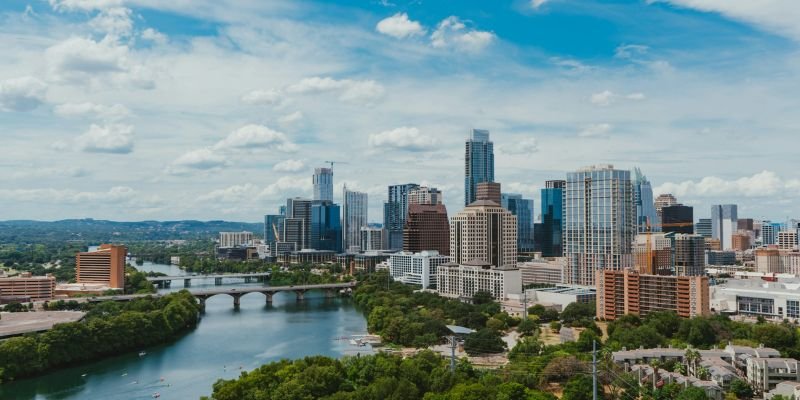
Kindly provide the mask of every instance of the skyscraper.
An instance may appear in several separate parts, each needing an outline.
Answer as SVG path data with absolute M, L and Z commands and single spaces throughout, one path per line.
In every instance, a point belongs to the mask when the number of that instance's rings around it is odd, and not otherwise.
M 476 184 L 476 200 L 488 200 L 500 205 L 502 200 L 501 197 L 501 187 L 500 183 L 492 182 L 481 182 Z
M 636 207 L 636 216 L 637 232 L 658 231 L 657 227 L 658 221 L 653 196 L 652 187 L 650 182 L 645 175 L 644 176 L 639 168 L 634 168 L 634 175 L 633 185 L 634 195 L 634 199 Z
M 700 218 L 695 225 L 695 233 L 700 235 L 706 238 L 712 238 L 712 223 L 711 219 L 705 218 Z
M 480 200 L 472 203 L 463 210 L 452 217 L 450 225 L 450 256 L 455 264 L 464 264 L 476 262 L 485 263 L 498 268 L 511 268 L 516 267 L 517 257 L 517 219 L 509 211 L 490 201 Z
M 560 180 L 550 180 L 546 181 L 545 188 L 541 190 L 541 222 L 540 227 L 541 245 L 541 252 L 544 257 L 561 257 L 563 254 L 563 215 L 564 190 L 566 186 L 566 181 Z
M 567 174 L 565 194 L 564 222 L 564 254 L 567 258 L 564 277 L 566 283 L 584 285 L 594 285 L 595 270 L 618 270 L 632 266 L 632 244 L 635 233 L 636 208 L 634 204 L 632 184 L 629 171 L 616 169 L 611 165 L 600 165 L 586 168 Z
M 434 205 L 443 203 L 443 198 L 442 193 L 439 189 L 435 188 L 422 186 L 418 188 L 410 190 L 408 196 L 408 204 L 430 204 Z
M 338 252 L 342 251 L 342 231 L 340 221 L 340 206 L 330 201 L 314 201 L 311 208 L 311 225 L 310 248 L 317 250 L 328 250 Z
M 714 205 L 711 207 L 712 235 L 713 239 L 719 240 L 722 250 L 732 249 L 732 236 L 738 228 L 738 210 L 737 205 L 731 204 L 725 205 Z
M 310 242 L 311 220 L 311 214 L 312 200 L 297 198 L 287 199 L 286 212 L 286 216 L 284 220 L 284 232 L 282 237 L 284 242 L 294 243 L 297 250 L 309 248 Z
M 333 201 L 333 170 L 330 168 L 316 168 L 313 177 L 313 200 L 318 201 Z
M 664 232 L 670 232 L 686 234 L 694 234 L 693 215 L 693 207 L 678 204 L 662 208 L 661 216 L 662 224 L 661 230 Z
M 270 246 L 271 249 L 275 242 L 276 243 L 282 241 L 283 227 L 285 216 L 278 214 L 269 214 L 264 216 L 264 239 L 266 244 Z
M 360 230 L 360 247 L 362 251 L 368 251 L 385 250 L 387 246 L 386 239 L 386 230 L 383 228 L 379 228 L 367 226 L 363 226 Z
M 665 207 L 675 205 L 679 203 L 674 195 L 667 193 L 669 194 L 660 194 L 655 200 L 654 204 L 657 216 L 658 216 L 660 220 L 662 209 Z
M 477 190 L 477 184 L 483 182 L 494 182 L 494 162 L 493 143 L 489 139 L 489 130 L 473 129 L 470 136 L 465 145 L 465 205 L 468 205 L 476 200 Z
M 674 245 L 674 263 L 675 275 L 682 276 L 703 276 L 705 273 L 705 241 L 702 236 L 694 234 L 676 234 L 672 236 Z
M 343 236 L 343 247 L 346 250 L 352 246 L 360 246 L 360 229 L 368 224 L 368 197 L 367 193 L 347 190 L 346 184 L 343 189 L 343 216 L 342 220 Z
M 403 242 L 403 251 L 417 253 L 424 251 L 435 250 L 440 254 L 446 256 L 450 254 L 450 241 L 449 222 L 445 205 L 441 204 L 410 204 L 404 229 Z
M 534 201 L 530 199 L 523 199 L 521 194 L 506 193 L 501 194 L 501 206 L 509 211 L 517 217 L 517 226 L 518 230 L 517 234 L 518 248 L 518 252 L 534 252 L 533 232 L 534 220 Z
M 394 185 L 388 186 L 388 200 L 384 205 L 384 227 L 387 231 L 388 239 L 388 245 L 390 249 L 402 249 L 403 243 L 403 231 L 408 211 L 408 207 L 409 203 L 408 199 L 410 191 L 419 188 L 419 185 L 412 183 L 406 184 Z

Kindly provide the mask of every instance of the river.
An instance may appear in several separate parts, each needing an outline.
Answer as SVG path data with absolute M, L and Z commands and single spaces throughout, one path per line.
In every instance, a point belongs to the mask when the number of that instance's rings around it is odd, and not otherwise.
M 0 385 L 0 398 L 20 400 L 31 399 L 151 399 L 154 393 L 160 393 L 160 399 L 195 399 L 211 393 L 213 383 L 220 378 L 229 379 L 236 378 L 242 370 L 251 370 L 265 363 L 284 358 L 291 359 L 320 354 L 334 357 L 370 353 L 370 348 L 351 346 L 348 341 L 337 338 L 366 333 L 366 321 L 347 298 L 325 299 L 320 292 L 308 292 L 305 301 L 297 302 L 294 293 L 279 293 L 274 296 L 272 305 L 265 305 L 264 296 L 258 293 L 242 296 L 240 310 L 234 310 L 231 296 L 219 295 L 208 299 L 205 312 L 197 328 L 171 343 L 146 350 L 146 355 L 139 357 L 137 352 L 122 355 L 96 362 L 59 370 L 40 377 Z M 143 271 L 157 271 L 172 275 L 184 272 L 173 266 L 146 263 L 136 267 Z M 183 284 L 175 281 L 171 290 L 180 290 Z M 193 284 L 193 289 L 214 284 L 210 283 Z

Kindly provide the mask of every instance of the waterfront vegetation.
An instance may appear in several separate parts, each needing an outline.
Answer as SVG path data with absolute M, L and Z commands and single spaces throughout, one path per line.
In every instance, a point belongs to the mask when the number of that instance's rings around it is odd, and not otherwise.
M 66 366 L 132 351 L 138 351 L 146 347 L 171 341 L 196 325 L 198 321 L 198 307 L 193 296 L 185 290 L 157 298 L 147 297 L 124 303 L 116 302 L 88 303 L 79 307 L 88 313 L 82 321 L 58 324 L 48 331 L 11 338 L 0 342 L 0 382 L 36 375 Z M 55 308 L 71 309 L 75 304 L 68 302 L 54 304 Z

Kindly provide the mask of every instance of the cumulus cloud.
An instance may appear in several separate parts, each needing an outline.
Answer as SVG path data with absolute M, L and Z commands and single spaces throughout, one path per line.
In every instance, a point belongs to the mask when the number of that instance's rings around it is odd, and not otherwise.
M 769 197 L 778 195 L 793 196 L 800 195 L 800 179 L 783 179 L 774 172 L 765 170 L 751 176 L 728 180 L 713 176 L 704 177 L 698 181 L 689 180 L 676 183 L 665 183 L 654 189 L 658 193 L 671 193 L 679 197 L 734 197 L 738 196 L 753 197 Z
M 244 103 L 254 105 L 275 105 L 280 103 L 283 99 L 283 95 L 280 91 L 273 89 L 267 90 L 254 90 L 242 96 L 241 101 Z
M 110 124 L 102 125 L 92 124 L 88 130 L 76 139 L 76 143 L 79 149 L 85 152 L 100 153 L 125 154 L 132 152 L 134 147 L 133 138 L 134 129 L 132 125 L 118 124 Z
M 164 34 L 152 28 L 146 28 L 139 36 L 144 40 L 150 41 L 157 44 L 164 44 L 168 41 L 168 37 Z
M 18 201 L 59 204 L 68 203 L 102 202 L 117 203 L 129 200 L 138 195 L 137 191 L 127 186 L 115 186 L 104 192 L 90 192 L 67 189 L 42 188 L 34 189 L 0 189 L 0 198 L 13 201 Z
M 239 203 L 254 198 L 259 193 L 259 189 L 257 186 L 250 183 L 246 183 L 241 185 L 234 185 L 226 188 L 214 190 L 197 198 L 202 201 L 208 201 L 228 203 Z
M 536 139 L 532 137 L 526 138 L 516 142 L 509 143 L 500 147 L 501 152 L 508 154 L 514 155 L 529 154 L 535 153 L 539 151 L 538 147 L 538 143 Z
M 396 38 L 401 39 L 413 36 L 423 35 L 426 31 L 419 22 L 410 20 L 406 13 L 398 13 L 382 20 L 376 25 L 376 30 L 381 33 Z
M 615 57 L 622 59 L 630 59 L 647 53 L 650 47 L 643 45 L 631 44 L 619 45 L 615 50 Z
M 289 176 L 279 177 L 277 181 L 269 185 L 259 193 L 258 197 L 264 199 L 272 198 L 276 196 L 287 197 L 291 197 L 305 194 L 310 192 L 312 187 L 312 179 L 297 179 L 294 177 Z
M 102 10 L 121 6 L 124 0 L 49 0 L 49 3 L 54 10 L 62 12 L 69 11 L 89 11 Z
M 229 164 L 225 157 L 215 152 L 208 148 L 203 148 L 187 152 L 175 159 L 167 171 L 174 174 L 182 174 L 192 170 L 209 170 L 222 167 Z
M 414 127 L 402 127 L 370 135 L 368 141 L 370 147 L 377 148 L 390 148 L 411 151 L 424 151 L 429 150 L 438 143 L 434 138 L 421 134 L 418 128 Z
M 304 116 L 302 112 L 298 111 L 295 111 L 295 112 L 281 116 L 278 120 L 281 124 L 288 125 L 301 120 Z
M 598 123 L 596 124 L 591 124 L 587 125 L 579 132 L 578 137 L 607 137 L 612 127 L 609 123 Z
M 539 9 L 539 8 L 547 2 L 549 1 L 547 0 L 530 0 L 529 3 L 530 7 L 535 10 Z
M 481 31 L 469 28 L 457 16 L 450 16 L 441 21 L 437 26 L 437 28 L 431 35 L 431 45 L 436 48 L 449 48 L 469 52 L 478 52 L 482 50 L 492 43 L 496 38 L 494 33 L 486 31 Z
M 285 134 L 262 125 L 250 124 L 238 129 L 232 132 L 225 138 L 217 143 L 214 147 L 215 150 L 234 149 L 267 149 L 276 150 L 284 152 L 293 152 L 298 150 L 297 145 L 291 142 Z
M 305 165 L 303 161 L 290 159 L 289 160 L 285 160 L 275 164 L 273 167 L 273 171 L 284 172 L 298 172 L 305 169 Z
M 79 117 L 86 116 L 106 120 L 114 121 L 126 118 L 131 114 L 130 110 L 122 104 L 115 104 L 111 105 L 97 104 L 88 102 L 82 103 L 65 103 L 56 106 L 54 110 L 57 115 L 64 117 Z
M 28 76 L 18 78 L 10 79 L 0 82 L 0 110 L 5 111 L 30 111 L 36 108 L 44 102 L 47 85 L 37 78 Z
M 366 103 L 374 101 L 383 97 L 385 91 L 382 85 L 373 80 L 355 80 L 347 79 L 339 80 L 328 77 L 311 77 L 303 79 L 287 88 L 287 93 L 298 94 L 307 94 L 331 92 L 338 93 L 340 100 L 349 102 Z
M 608 106 L 620 99 L 635 101 L 643 100 L 647 97 L 642 93 L 632 93 L 625 95 L 619 95 L 612 92 L 613 91 L 605 90 L 604 91 L 592 94 L 589 99 L 592 104 L 599 106 Z
M 102 10 L 99 14 L 89 21 L 89 26 L 96 31 L 116 37 L 129 37 L 133 29 L 133 22 L 131 18 L 132 13 L 130 9 L 123 7 L 115 7 Z
M 153 88 L 154 84 L 151 71 L 145 67 L 131 62 L 128 46 L 118 43 L 116 39 L 109 35 L 98 42 L 90 38 L 72 37 L 61 42 L 45 50 L 45 59 L 47 63 L 50 77 L 55 81 L 75 83 L 96 82 L 103 79 L 107 79 L 116 84 L 125 84 L 145 89 Z

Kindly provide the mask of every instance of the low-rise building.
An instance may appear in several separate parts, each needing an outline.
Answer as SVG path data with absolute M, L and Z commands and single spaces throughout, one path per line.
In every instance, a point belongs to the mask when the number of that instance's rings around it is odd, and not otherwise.
M 45 276 L 32 276 L 30 272 L 24 272 L 19 275 L 12 277 L 0 277 L 0 303 L 3 299 L 18 298 L 25 298 L 29 301 L 40 301 L 52 299 L 55 294 L 56 281 L 54 276 L 49 274 Z
M 374 251 L 363 253 L 354 255 L 353 260 L 354 269 L 358 272 L 371 273 L 375 272 L 377 265 L 388 260 L 390 254 Z
M 758 358 L 755 357 L 747 359 L 747 380 L 755 391 L 762 393 L 776 388 L 777 384 L 784 381 L 796 381 L 800 380 L 800 372 L 798 360 L 787 358 Z
M 437 269 L 437 291 L 440 295 L 468 300 L 477 292 L 482 291 L 490 293 L 495 300 L 505 299 L 509 294 L 521 292 L 522 288 L 520 270 L 515 267 L 496 267 L 486 262 L 476 260 L 462 264 L 454 263 L 441 264 Z
M 423 289 L 435 288 L 437 281 L 437 270 L 439 266 L 450 261 L 450 257 L 441 254 L 435 251 L 424 251 L 416 253 L 408 252 L 400 252 L 392 254 L 389 258 L 389 270 L 393 278 L 398 281 L 407 284 L 421 285 Z
M 800 399 L 800 382 L 796 381 L 785 381 L 777 384 L 775 388 L 764 394 L 764 400 L 770 400 L 777 395 L 783 396 L 784 398 L 791 399 Z
M 697 378 L 689 376 L 659 368 L 654 369 L 651 365 L 633 365 L 630 372 L 636 375 L 641 385 L 654 385 L 660 381 L 667 383 L 675 383 L 683 387 L 691 386 L 703 389 L 709 399 L 716 400 L 722 400 L 724 397 L 724 390 L 716 382 L 709 380 L 701 380 Z
M 519 263 L 518 266 L 520 270 L 522 282 L 523 286 L 534 284 L 552 284 L 554 285 L 563 283 L 563 271 L 565 264 L 564 262 L 565 258 L 553 258 L 549 259 L 537 259 L 527 262 Z
M 282 254 L 278 256 L 279 262 L 285 264 L 299 265 L 306 264 L 314 264 L 327 263 L 335 261 L 336 253 L 330 250 L 323 250 L 303 249 L 303 250 Z
M 730 279 L 724 283 L 710 287 L 711 309 L 723 313 L 749 315 L 754 317 L 761 316 L 765 318 L 778 320 L 787 319 L 795 321 L 800 320 L 800 279 L 794 278 L 779 282 L 775 282 L 753 279 Z

